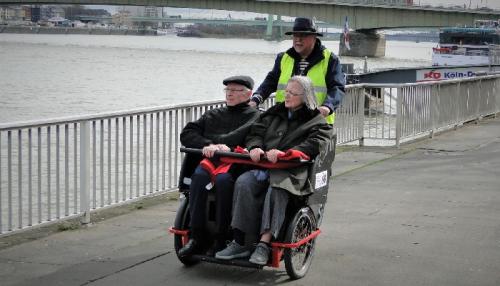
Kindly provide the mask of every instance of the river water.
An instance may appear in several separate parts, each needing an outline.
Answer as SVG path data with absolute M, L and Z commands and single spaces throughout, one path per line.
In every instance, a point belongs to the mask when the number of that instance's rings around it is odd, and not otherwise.
M 258 86 L 272 67 L 276 53 L 291 47 L 291 41 L 274 42 L 252 39 L 181 38 L 174 35 L 160 36 L 128 36 L 0 34 L 0 123 L 44 119 L 84 114 L 88 114 L 217 99 L 223 98 L 222 79 L 231 75 L 244 74 L 252 76 Z M 436 44 L 394 41 L 387 41 L 386 58 L 368 58 L 368 67 L 372 69 L 429 65 L 431 60 L 431 47 Z M 342 63 L 354 63 L 356 68 L 363 68 L 362 58 L 341 57 Z M 337 54 L 339 41 L 325 41 L 324 45 Z

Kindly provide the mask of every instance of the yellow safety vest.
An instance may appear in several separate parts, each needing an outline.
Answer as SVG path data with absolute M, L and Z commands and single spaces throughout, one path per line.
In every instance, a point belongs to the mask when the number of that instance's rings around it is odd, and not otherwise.
M 327 96 L 327 90 L 325 78 L 327 72 L 328 64 L 331 53 L 328 49 L 324 49 L 323 52 L 324 59 L 315 65 L 308 71 L 307 75 L 311 80 L 313 84 L 318 104 L 321 105 L 325 100 Z M 295 60 L 285 52 L 280 63 L 281 72 L 276 93 L 276 102 L 283 102 L 285 99 L 285 89 L 288 82 L 292 75 Z M 333 124 L 335 119 L 335 112 L 325 118 L 329 124 Z

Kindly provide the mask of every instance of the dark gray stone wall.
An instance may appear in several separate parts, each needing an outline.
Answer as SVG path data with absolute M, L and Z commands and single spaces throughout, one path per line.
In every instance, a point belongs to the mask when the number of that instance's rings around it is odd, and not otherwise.
M 385 50 L 386 42 L 385 35 L 370 32 L 366 33 L 358 32 L 350 32 L 349 35 L 350 50 L 347 49 L 344 43 L 344 37 L 343 33 L 340 37 L 339 49 L 339 53 L 341 56 L 345 56 L 362 57 L 366 56 L 371 57 L 381 57 L 385 56 Z

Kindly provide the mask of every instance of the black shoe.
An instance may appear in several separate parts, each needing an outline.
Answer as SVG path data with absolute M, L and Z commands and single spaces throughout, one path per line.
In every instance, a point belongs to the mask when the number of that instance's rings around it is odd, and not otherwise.
M 202 248 L 200 244 L 197 240 L 193 239 L 189 239 L 189 240 L 178 252 L 178 256 L 180 257 L 184 257 L 191 256 L 195 254 L 201 253 L 202 249 Z

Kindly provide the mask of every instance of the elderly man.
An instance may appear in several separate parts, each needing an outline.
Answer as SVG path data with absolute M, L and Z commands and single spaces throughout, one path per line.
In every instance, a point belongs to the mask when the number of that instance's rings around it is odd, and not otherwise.
M 284 34 L 289 35 L 293 35 L 293 47 L 283 53 L 278 54 L 273 68 L 268 74 L 263 82 L 254 94 L 251 99 L 250 105 L 255 107 L 268 98 L 271 93 L 276 92 L 276 102 L 283 102 L 285 98 L 285 87 L 289 79 L 295 75 L 306 75 L 312 80 L 318 102 L 320 105 L 319 109 L 322 115 L 325 116 L 328 123 L 333 124 L 334 120 L 334 112 L 340 104 L 344 94 L 345 78 L 338 58 L 332 52 L 325 48 L 317 37 L 323 35 L 318 32 L 314 23 L 311 19 L 299 17 L 295 19 L 293 30 Z
M 248 104 L 251 96 L 254 83 L 253 79 L 247 76 L 233 76 L 223 80 L 226 103 L 226 106 L 207 111 L 197 120 L 186 125 L 180 135 L 180 141 L 186 147 L 202 149 L 203 156 L 211 159 L 216 151 L 229 151 L 238 145 L 242 145 L 251 124 L 259 116 L 259 112 Z M 217 229 L 215 250 L 223 248 L 230 222 L 234 181 L 238 171 L 232 168 L 228 173 L 218 174 L 213 179 L 204 168 L 198 166 L 191 177 L 190 192 L 190 200 L 191 236 L 189 242 L 177 253 L 182 257 L 200 253 L 207 248 L 207 241 L 205 241 L 206 203 L 208 192 L 214 185 L 216 194 L 216 217 Z

